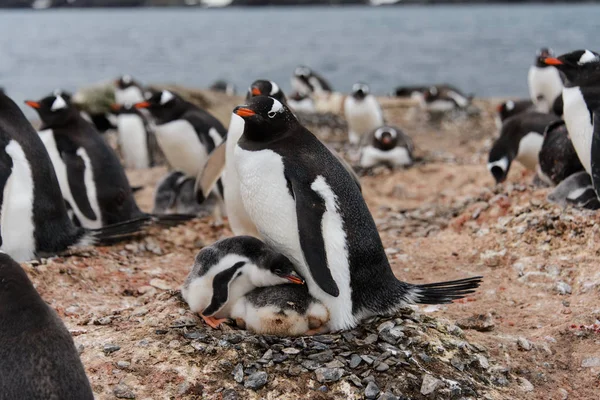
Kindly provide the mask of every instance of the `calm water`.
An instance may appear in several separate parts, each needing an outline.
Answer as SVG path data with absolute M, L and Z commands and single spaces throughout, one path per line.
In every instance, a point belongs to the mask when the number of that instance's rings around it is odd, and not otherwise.
M 346 91 L 357 80 L 368 82 L 377 93 L 386 93 L 399 84 L 448 82 L 481 96 L 508 95 L 526 95 L 526 72 L 537 48 L 548 45 L 560 52 L 578 48 L 600 49 L 598 30 L 600 5 L 526 5 L 522 6 L 475 6 L 370 8 L 277 8 L 208 10 L 196 9 L 150 9 L 11 11 L 0 12 L 0 83 L 14 99 L 37 98 L 58 87 L 72 90 L 79 86 L 117 76 L 122 73 L 131 73 L 143 82 L 169 82 L 201 87 L 223 77 L 244 88 L 255 78 L 269 77 L 289 90 L 289 76 L 297 64 L 307 64 L 326 76 L 339 91 Z

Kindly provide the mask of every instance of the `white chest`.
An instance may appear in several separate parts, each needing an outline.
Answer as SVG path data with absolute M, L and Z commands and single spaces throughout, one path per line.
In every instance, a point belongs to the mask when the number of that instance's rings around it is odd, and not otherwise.
M 539 162 L 539 153 L 541 149 L 543 142 L 543 135 L 535 132 L 531 132 L 524 136 L 519 143 L 518 153 L 515 159 L 528 169 L 536 172 Z
M 346 119 L 348 124 L 350 139 L 351 143 L 358 143 L 363 135 L 370 132 L 384 124 L 382 111 L 377 101 L 374 96 L 369 95 L 362 100 L 357 100 L 350 96 L 346 98 L 344 107 Z
M 3 200 L 0 219 L 0 229 L 2 240 L 1 250 L 8 254 L 18 262 L 26 261 L 35 258 L 35 244 L 34 233 L 35 227 L 33 219 L 34 185 L 30 165 L 20 145 L 12 139 L 4 150 L 11 157 L 13 164 L 12 170 L 3 190 Z
M 367 146 L 362 149 L 360 163 L 362 168 L 370 168 L 382 163 L 388 163 L 394 166 L 406 166 L 412 164 L 412 159 L 407 149 L 403 147 L 396 147 L 388 151 L 384 151 L 371 146 Z
M 579 158 L 582 164 L 588 173 L 591 173 L 591 145 L 593 134 L 593 126 L 591 122 L 591 117 L 582 94 L 578 87 L 564 88 L 562 92 L 564 104 L 564 117 L 571 140 Z
M 187 120 L 176 120 L 156 127 L 156 135 L 158 143 L 169 163 L 175 170 L 179 170 L 189 176 L 196 177 L 204 166 L 207 160 L 207 150 L 200 141 L 194 128 Z
M 536 66 L 532 66 L 529 71 L 528 78 L 531 99 L 536 105 L 539 112 L 549 112 L 557 96 L 560 95 L 563 87 L 559 71 L 553 67 L 540 68 Z
M 147 135 L 145 126 L 142 118 L 134 114 L 122 114 L 118 116 L 117 123 L 119 138 L 119 144 L 124 160 L 125 168 L 141 169 L 149 167 L 150 163 L 147 141 Z
M 115 100 L 117 104 L 124 105 L 128 104 L 132 105 L 144 101 L 144 97 L 142 92 L 140 88 L 133 86 L 131 86 L 125 89 L 119 89 L 115 90 Z

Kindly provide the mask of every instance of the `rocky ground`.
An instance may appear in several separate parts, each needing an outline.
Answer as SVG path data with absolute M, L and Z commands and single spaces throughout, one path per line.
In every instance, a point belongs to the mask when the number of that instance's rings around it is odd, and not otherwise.
M 480 115 L 431 120 L 403 102 L 385 100 L 386 117 L 413 137 L 422 160 L 411 169 L 394 171 L 383 169 L 368 172 L 362 179 L 364 195 L 375 218 L 396 276 L 405 281 L 421 283 L 483 275 L 484 283 L 475 295 L 451 305 L 405 309 L 395 317 L 369 321 L 352 331 L 312 337 L 284 339 L 258 336 L 227 326 L 217 331 L 209 329 L 181 300 L 178 290 L 189 270 L 195 253 L 203 246 L 231 234 L 226 224 L 220 225 L 208 217 L 168 229 L 152 228 L 147 236 L 131 243 L 83 250 L 73 255 L 23 264 L 42 296 L 54 307 L 71 330 L 97 399 L 362 399 L 595 399 L 600 381 L 600 309 L 599 218 L 595 213 L 560 208 L 545 201 L 549 190 L 532 187 L 532 174 L 514 165 L 505 184 L 496 186 L 485 167 L 486 154 L 496 130 L 493 121 L 493 101 L 479 101 Z M 139 204 L 149 211 L 152 205 L 152 186 L 166 169 L 130 172 L 131 184 L 147 186 L 138 195 Z M 208 104 L 225 120 L 236 100 L 215 97 Z M 224 110 L 214 106 L 225 103 Z

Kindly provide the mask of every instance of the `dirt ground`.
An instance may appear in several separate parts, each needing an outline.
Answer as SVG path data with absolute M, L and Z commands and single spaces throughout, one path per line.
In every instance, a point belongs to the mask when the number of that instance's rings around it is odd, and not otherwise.
M 384 102 L 387 118 L 411 135 L 423 160 L 410 169 L 394 171 L 380 169 L 362 178 L 363 193 L 376 221 L 396 276 L 407 282 L 422 283 L 481 275 L 485 277 L 479 292 L 464 301 L 446 306 L 421 308 L 427 315 L 456 322 L 476 315 L 485 315 L 493 325 L 483 332 L 464 328 L 466 340 L 486 346 L 493 361 L 507 369 L 509 380 L 494 398 L 521 399 L 597 399 L 600 382 L 600 266 L 599 215 L 549 204 L 546 199 L 549 190 L 531 186 L 533 174 L 514 164 L 507 182 L 496 187 L 484 164 L 495 130 L 491 100 L 477 102 L 482 114 L 477 116 L 432 122 L 415 110 Z M 198 357 L 184 339 L 186 330 L 203 324 L 178 298 L 176 291 L 189 271 L 194 255 L 203 246 L 231 234 L 226 224 L 219 226 L 209 217 L 169 229 L 153 228 L 149 235 L 136 242 L 86 250 L 74 255 L 24 265 L 42 296 L 54 307 L 72 332 L 97 399 L 132 398 L 143 399 L 226 398 L 214 388 L 232 375 L 220 361 L 235 349 L 209 348 Z M 137 196 L 141 207 L 151 210 L 153 185 L 166 170 L 157 167 L 150 171 L 130 171 L 131 184 L 146 186 Z M 281 394 L 298 386 L 294 378 L 279 377 L 256 394 L 256 398 L 280 398 Z M 344 398 L 333 396 L 299 393 L 294 398 Z

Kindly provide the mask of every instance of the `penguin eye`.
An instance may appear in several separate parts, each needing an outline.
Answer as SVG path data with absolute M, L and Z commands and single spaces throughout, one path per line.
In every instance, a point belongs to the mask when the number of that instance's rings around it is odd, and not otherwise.
M 277 113 L 273 111 L 269 111 L 267 114 L 269 118 L 273 118 L 275 117 Z
M 280 275 L 282 274 L 282 270 L 278 268 L 279 269 L 275 269 L 273 272 L 275 273 L 273 274 Z

